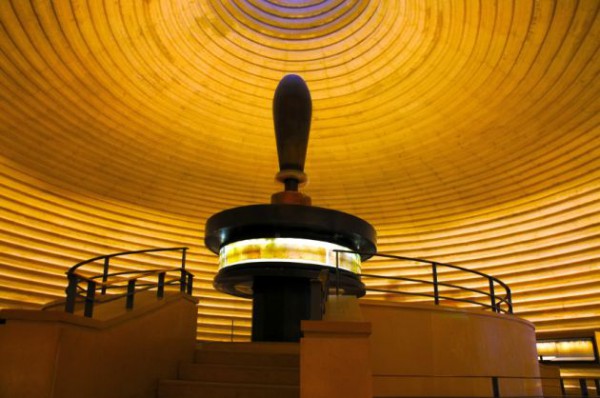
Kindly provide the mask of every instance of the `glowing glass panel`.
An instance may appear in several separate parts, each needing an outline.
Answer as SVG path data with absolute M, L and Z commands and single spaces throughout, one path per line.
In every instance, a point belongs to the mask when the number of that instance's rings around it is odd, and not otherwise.
M 537 347 L 538 357 L 545 361 L 594 361 L 596 360 L 592 339 L 586 338 L 580 339 L 547 341 L 541 341 L 537 342 Z
M 340 268 L 354 273 L 359 274 L 361 266 L 359 254 L 338 252 L 334 250 L 350 250 L 342 246 L 327 242 L 295 238 L 258 238 L 231 243 L 221 248 L 219 259 L 219 269 L 240 264 L 273 262 L 284 263 L 300 263 L 331 267 L 336 268 L 336 252 Z

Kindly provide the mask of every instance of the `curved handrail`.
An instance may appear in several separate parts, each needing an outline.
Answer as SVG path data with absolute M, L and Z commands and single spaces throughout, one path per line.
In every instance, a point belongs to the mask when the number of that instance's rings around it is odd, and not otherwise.
M 492 309 L 493 312 L 513 314 L 512 295 L 510 288 L 503 282 L 495 277 L 476 270 L 469 269 L 452 264 L 450 264 L 418 258 L 414 258 L 383 253 L 376 253 L 360 251 L 342 250 L 335 250 L 336 253 L 350 253 L 362 256 L 381 257 L 415 262 L 430 265 L 432 272 L 432 281 L 403 277 L 368 274 L 361 274 L 361 277 L 408 281 L 411 282 L 433 285 L 433 294 L 428 293 L 406 292 L 394 290 L 367 288 L 367 290 L 389 293 L 414 295 L 434 298 L 435 305 L 439 305 L 439 299 L 464 302 Z M 439 281 L 437 270 L 438 266 L 445 267 L 480 276 L 488 280 L 489 291 L 482 290 Z M 439 295 L 439 286 L 443 286 L 480 294 L 489 297 L 490 304 L 483 303 L 479 301 L 462 298 Z M 500 295 L 496 293 L 494 284 L 497 284 L 504 289 L 504 295 Z M 507 309 L 502 308 L 502 304 L 506 304 Z M 335 264 L 338 269 L 340 264 Z
M 398 280 L 414 282 L 420 283 L 431 284 L 431 285 L 435 284 L 434 282 L 425 280 L 403 277 L 398 277 L 388 276 L 382 275 L 368 274 L 361 273 L 361 276 L 376 278 L 385 279 Z M 490 293 L 477 289 L 470 288 L 456 285 L 448 283 L 438 281 L 436 285 L 439 285 L 466 290 L 481 294 L 490 296 Z
M 130 251 L 126 251 L 104 255 L 97 256 L 93 258 L 80 262 L 70 268 L 67 272 L 67 274 L 71 274 L 75 272 L 78 268 L 86 264 L 94 262 L 103 259 L 109 259 L 115 257 L 124 256 L 134 254 L 148 253 L 152 252 L 171 251 L 181 250 L 185 252 L 188 250 L 188 247 L 172 247 L 170 248 L 161 248 L 145 249 Z
M 136 292 L 157 288 L 157 297 L 161 299 L 164 295 L 164 289 L 166 285 L 180 284 L 180 291 L 192 295 L 193 279 L 194 275 L 185 269 L 187 247 L 173 247 L 169 248 L 158 248 L 127 251 L 97 256 L 87 260 L 79 262 L 67 271 L 68 284 L 66 292 L 65 312 L 74 313 L 77 297 L 82 297 L 85 303 L 84 316 L 92 317 L 94 302 L 99 301 L 95 297 L 98 288 L 101 295 L 105 295 L 107 290 L 114 288 L 127 289 L 126 293 L 111 296 L 102 300 L 104 302 L 112 301 L 126 296 L 126 309 L 133 309 L 134 296 Z M 181 251 L 181 268 L 123 271 L 109 273 L 110 259 L 116 257 L 120 257 L 134 254 L 153 253 L 167 251 Z M 80 267 L 103 259 L 103 273 L 91 276 L 86 276 L 77 272 Z M 157 282 L 137 284 L 138 279 L 148 277 L 152 275 L 157 275 Z M 176 278 L 165 279 L 167 272 L 177 272 L 181 274 Z M 130 277 L 125 277 L 113 282 L 108 281 L 109 277 L 119 277 L 127 275 L 134 275 Z M 87 283 L 87 288 L 80 286 L 81 282 Z M 118 286 L 119 283 L 127 285 Z
M 463 302 L 480 306 L 492 309 L 494 312 L 499 312 L 493 308 L 491 304 L 482 303 L 478 301 L 441 295 L 439 294 L 436 296 L 432 294 L 422 293 L 408 292 L 396 290 L 382 289 L 372 288 L 368 288 L 365 290 L 370 291 L 395 294 L 402 294 L 418 296 L 435 298 L 447 300 L 452 301 L 456 301 Z M 501 312 L 506 312 L 505 310 L 501 310 Z
M 375 253 L 356 251 L 356 252 L 348 250 L 334 250 L 338 252 L 354 253 L 362 255 L 370 255 L 380 257 L 390 258 L 411 261 L 419 262 L 429 264 L 435 264 L 471 273 L 477 274 L 483 277 L 494 280 L 494 281 L 502 286 L 506 289 L 509 287 L 503 282 L 495 277 L 476 270 L 469 269 L 452 264 L 444 263 L 436 261 L 427 260 L 419 258 L 414 258 L 402 256 L 398 256 L 384 253 Z

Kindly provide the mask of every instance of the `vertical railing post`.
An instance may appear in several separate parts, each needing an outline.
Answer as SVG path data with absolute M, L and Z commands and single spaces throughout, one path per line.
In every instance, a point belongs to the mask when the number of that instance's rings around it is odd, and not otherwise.
M 187 280 L 186 275 L 186 271 L 183 267 L 181 270 L 180 281 L 180 292 L 182 292 L 182 293 L 186 291 L 186 282 Z
M 165 279 L 166 272 L 162 272 L 158 274 L 157 296 L 160 300 L 161 299 L 164 297 L 164 293 Z
M 84 311 L 84 316 L 87 317 L 92 317 L 93 313 L 94 300 L 95 298 L 96 282 L 91 280 L 89 280 L 87 284 L 87 291 L 85 300 Z
M 187 291 L 186 287 L 187 277 L 186 279 L 187 274 L 185 269 L 187 248 L 183 248 L 182 251 L 181 267 L 180 286 L 180 292 L 185 292 Z
M 77 289 L 78 279 L 76 275 L 72 274 L 67 274 L 68 284 L 66 290 L 66 296 L 65 311 L 69 313 L 74 313 L 77 293 Z
M 506 289 L 507 293 L 507 299 L 509 314 L 513 314 L 512 295 L 510 288 L 507 285 Z
M 594 380 L 596 391 L 596 395 L 600 397 L 600 379 L 598 378 L 594 379 Z
M 132 279 L 128 281 L 127 288 L 126 309 L 132 309 L 134 305 L 134 297 L 135 291 L 136 279 Z
M 194 275 L 190 273 L 187 273 L 187 281 L 186 290 L 187 294 L 191 296 L 193 292 L 193 279 Z
M 337 251 L 335 251 L 336 267 L 336 296 L 339 296 L 340 282 L 339 260 L 339 252 Z
M 581 396 L 585 397 L 589 396 L 586 380 L 585 378 L 580 378 L 579 381 L 580 386 Z
M 498 382 L 498 377 L 495 376 L 491 378 L 492 380 L 492 385 L 493 397 L 495 398 L 499 398 L 500 396 L 500 390 Z
M 103 270 L 102 282 L 101 293 L 102 295 L 106 294 L 106 283 L 108 279 L 109 267 L 109 263 L 110 257 L 105 257 L 104 261 Z
M 186 263 L 186 258 L 187 248 L 183 248 L 182 251 L 182 256 L 181 265 L 182 269 L 185 269 Z
M 431 263 L 432 267 L 432 279 L 434 291 L 434 301 L 435 305 L 439 305 L 439 290 L 438 283 L 437 264 L 435 263 Z
M 497 306 L 496 307 L 496 302 L 494 290 L 494 282 L 492 278 L 490 277 L 488 277 L 489 283 L 489 289 L 490 293 L 491 305 L 492 311 L 497 312 L 499 312 Z

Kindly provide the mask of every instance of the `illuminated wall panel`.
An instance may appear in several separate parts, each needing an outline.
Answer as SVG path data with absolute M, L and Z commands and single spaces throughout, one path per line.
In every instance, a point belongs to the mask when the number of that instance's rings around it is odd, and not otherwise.
M 600 213 L 600 164 L 599 1 L 506 1 L 338 0 L 316 1 L 221 0 L 87 1 L 0 0 L 0 306 L 36 308 L 63 295 L 66 269 L 77 262 L 100 254 L 151 247 L 190 246 L 189 266 L 198 278 L 194 294 L 200 295 L 198 335 L 202 338 L 231 339 L 232 323 L 235 334 L 248 335 L 250 302 L 216 293 L 211 285 L 219 260 L 202 247 L 204 222 L 212 214 L 231 207 L 266 202 L 278 187 L 273 178 L 277 164 L 270 106 L 276 85 L 285 73 L 300 73 L 308 83 L 313 99 L 313 118 L 306 170 L 311 181 L 305 189 L 316 205 L 352 213 L 372 223 L 378 231 L 380 251 L 449 262 L 498 276 L 513 288 L 516 313 L 534 322 L 540 331 L 600 330 Z M 427 271 L 415 264 L 376 259 L 363 263 L 363 272 L 422 277 Z M 475 288 L 482 282 L 462 280 Z

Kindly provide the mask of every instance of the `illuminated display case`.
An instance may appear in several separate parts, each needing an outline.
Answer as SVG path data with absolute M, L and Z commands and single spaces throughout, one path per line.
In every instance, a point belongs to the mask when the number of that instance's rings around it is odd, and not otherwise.
M 322 320 L 324 304 L 329 294 L 329 274 L 335 275 L 335 288 L 338 293 L 360 297 L 365 294 L 365 287 L 360 278 L 361 264 L 376 252 L 376 231 L 367 221 L 347 213 L 313 206 L 310 197 L 299 191 L 299 187 L 308 181 L 304 169 L 312 112 L 312 101 L 306 82 L 298 75 L 286 75 L 277 86 L 273 100 L 273 117 L 279 164 L 276 180 L 283 184 L 284 190 L 271 195 L 271 204 L 243 206 L 225 210 L 213 215 L 205 223 L 205 244 L 208 249 L 219 254 L 219 270 L 212 283 L 217 290 L 236 296 L 252 299 L 252 341 L 299 341 L 301 337 L 301 320 Z
M 541 361 L 548 362 L 593 362 L 597 361 L 597 349 L 592 338 L 579 338 L 575 339 L 541 340 L 537 342 L 538 357 Z
M 360 256 L 355 253 L 348 253 L 349 249 L 337 244 L 315 240 L 295 238 L 259 238 L 234 242 L 221 248 L 219 255 L 219 269 L 243 264 L 256 263 L 283 263 L 296 264 L 301 263 L 335 268 L 338 267 L 356 274 L 360 274 L 361 266 Z

